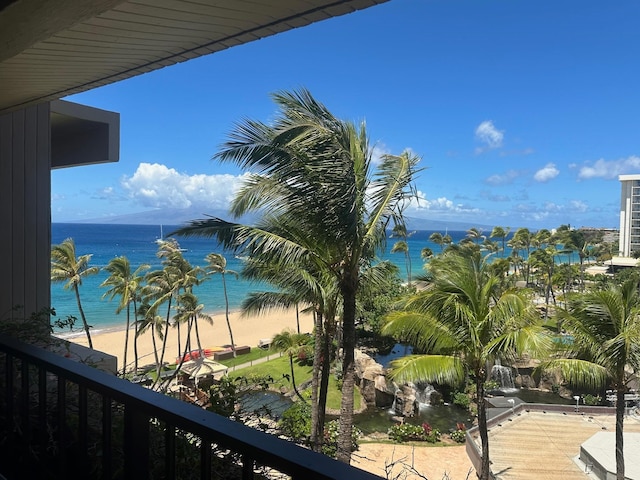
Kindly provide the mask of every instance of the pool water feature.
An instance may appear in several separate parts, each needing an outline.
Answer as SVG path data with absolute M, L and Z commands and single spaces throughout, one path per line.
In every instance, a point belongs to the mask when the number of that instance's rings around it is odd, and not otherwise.
M 423 423 L 428 423 L 431 427 L 439 430 L 443 433 L 447 433 L 456 429 L 458 423 L 464 423 L 467 428 L 471 428 L 473 421 L 469 412 L 452 405 L 442 405 L 426 406 L 420 408 L 418 414 L 413 417 L 404 417 L 403 422 L 422 426 Z M 372 408 L 365 411 L 354 416 L 354 424 L 366 435 L 379 432 L 386 433 L 391 426 L 399 423 L 398 417 L 393 415 L 388 409 L 376 408 Z

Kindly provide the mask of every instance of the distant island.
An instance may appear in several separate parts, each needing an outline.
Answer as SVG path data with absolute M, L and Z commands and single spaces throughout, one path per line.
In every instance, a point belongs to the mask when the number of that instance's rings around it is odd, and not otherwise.
M 205 212 L 193 209 L 157 209 L 143 212 L 114 216 L 94 218 L 86 220 L 55 222 L 61 223 L 106 224 L 137 225 L 180 225 L 192 220 L 208 217 L 216 217 L 231 220 L 231 216 L 227 210 L 219 209 L 212 209 Z M 494 225 L 455 221 L 434 220 L 407 216 L 406 220 L 408 230 L 460 231 L 465 231 L 473 227 L 481 229 L 485 232 L 490 232 Z M 241 218 L 241 223 L 253 223 L 251 217 Z M 512 231 L 518 230 L 516 226 L 511 226 Z M 502 226 L 506 228 L 507 224 Z

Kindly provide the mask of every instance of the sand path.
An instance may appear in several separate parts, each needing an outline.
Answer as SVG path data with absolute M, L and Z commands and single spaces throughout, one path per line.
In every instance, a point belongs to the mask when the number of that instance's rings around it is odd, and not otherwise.
M 373 443 L 362 443 L 358 451 L 353 454 L 351 465 L 388 479 L 417 480 L 426 478 L 430 480 L 470 480 L 476 478 L 475 472 L 466 453 L 464 445 L 438 447 L 426 446 L 413 447 L 408 445 L 381 444 Z M 411 466 L 416 470 L 413 472 Z

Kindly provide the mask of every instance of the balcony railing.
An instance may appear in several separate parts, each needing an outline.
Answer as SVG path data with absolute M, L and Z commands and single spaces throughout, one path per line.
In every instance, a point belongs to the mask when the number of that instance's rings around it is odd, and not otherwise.
M 202 479 L 221 478 L 272 478 L 276 472 L 292 478 L 373 480 L 379 477 L 181 401 L 144 388 L 91 367 L 10 338 L 0 338 L 0 358 L 4 366 L 0 380 L 0 473 L 9 479 L 36 478 L 119 478 L 141 480 L 155 478 L 198 478 Z

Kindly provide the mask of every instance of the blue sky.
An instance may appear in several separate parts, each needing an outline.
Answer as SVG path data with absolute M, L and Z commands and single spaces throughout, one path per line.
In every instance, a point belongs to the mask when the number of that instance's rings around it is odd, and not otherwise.
M 407 148 L 421 156 L 424 170 L 416 180 L 420 198 L 407 214 L 413 217 L 487 225 L 539 228 L 560 225 L 618 227 L 620 192 L 619 174 L 640 173 L 639 29 L 640 3 L 631 1 L 529 2 L 514 0 L 392 0 L 386 4 L 291 31 L 74 96 L 67 99 L 121 113 L 120 163 L 55 170 L 52 176 L 52 221 L 79 221 L 153 210 L 170 211 L 188 207 L 199 216 L 226 207 L 244 172 L 210 160 L 237 121 L 246 118 L 268 121 L 276 111 L 269 95 L 275 91 L 306 87 L 339 118 L 365 122 L 377 152 L 399 153 Z

